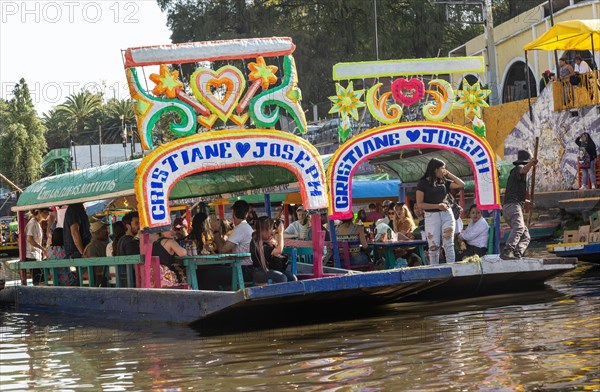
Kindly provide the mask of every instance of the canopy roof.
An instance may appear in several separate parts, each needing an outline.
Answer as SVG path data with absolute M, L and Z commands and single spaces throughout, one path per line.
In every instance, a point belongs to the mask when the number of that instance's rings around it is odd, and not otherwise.
M 26 210 L 36 207 L 46 207 L 88 201 L 109 199 L 124 196 L 131 196 L 135 195 L 134 188 L 135 172 L 141 160 L 132 160 L 94 168 L 71 172 L 56 176 L 47 177 L 38 181 L 25 189 L 19 198 L 15 211 Z M 227 169 L 196 174 L 183 178 L 176 183 L 170 193 L 170 199 L 178 199 L 234 193 L 250 189 L 269 187 L 297 182 L 293 173 L 281 167 L 262 165 Z
M 536 49 L 547 50 L 600 50 L 600 19 L 590 19 L 588 20 L 574 20 L 557 23 L 539 38 L 528 44 L 523 47 L 524 50 L 532 50 Z

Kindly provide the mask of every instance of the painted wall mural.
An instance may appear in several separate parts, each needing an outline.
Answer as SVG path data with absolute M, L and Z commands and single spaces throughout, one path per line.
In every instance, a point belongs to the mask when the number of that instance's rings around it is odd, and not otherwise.
M 134 100 L 140 138 L 144 149 L 153 149 L 152 131 L 161 118 L 166 117 L 171 132 L 179 137 L 191 135 L 198 131 L 198 125 L 206 130 L 212 130 L 218 125 L 235 125 L 241 128 L 246 127 L 251 120 L 254 125 L 263 128 L 275 128 L 283 111 L 292 118 L 300 133 L 306 133 L 307 122 L 300 104 L 301 92 L 297 85 L 297 72 L 292 54 L 295 48 L 290 38 L 274 37 L 252 39 L 204 42 L 136 48 L 128 49 L 125 54 L 126 73 L 131 94 Z M 149 78 L 154 87 L 144 89 L 138 68 L 159 65 L 158 72 L 150 73 Z M 195 69 L 188 78 L 183 78 L 181 64 L 192 65 Z M 236 64 L 227 64 L 213 70 L 213 64 L 217 61 L 231 61 Z
M 591 106 L 580 109 L 577 116 L 572 116 L 569 111 L 554 112 L 553 107 L 553 90 L 547 87 L 533 104 L 534 120 L 530 120 L 528 113 L 525 114 L 505 140 L 504 149 L 505 160 L 512 161 L 516 160 L 517 151 L 525 147 L 533 151 L 536 136 L 540 137 L 538 152 L 539 163 L 536 170 L 536 190 L 547 191 L 577 189 L 577 156 L 578 150 L 575 140 L 582 132 L 588 132 L 597 144 L 600 140 L 600 117 L 595 107 Z

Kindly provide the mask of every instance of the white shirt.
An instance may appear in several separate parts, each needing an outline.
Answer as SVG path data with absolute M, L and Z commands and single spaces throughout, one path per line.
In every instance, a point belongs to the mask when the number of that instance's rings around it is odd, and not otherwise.
M 235 253 L 250 253 L 250 244 L 252 237 L 253 230 L 251 226 L 244 219 L 240 224 L 235 227 L 228 238 L 227 241 L 234 243 L 236 246 Z M 253 265 L 250 257 L 245 258 L 241 265 Z
M 41 246 L 43 234 L 41 226 L 34 216 L 28 222 L 25 228 L 25 232 L 26 236 L 32 236 L 35 243 Z M 42 260 L 42 251 L 38 248 L 34 248 L 28 241 L 26 244 L 26 258 L 34 259 L 40 261 Z
M 284 232 L 285 234 L 298 236 L 300 235 L 300 231 L 302 227 L 300 220 L 296 220 L 289 225 Z
M 488 246 L 489 232 L 489 226 L 487 222 L 484 218 L 481 218 L 475 222 L 471 221 L 470 222 L 464 232 L 460 233 L 460 237 L 468 243 L 466 244 L 473 246 L 481 248 L 485 248 Z
M 582 60 L 580 63 L 580 64 L 575 63 L 574 70 L 576 72 L 580 74 L 591 72 L 591 70 L 589 66 L 586 62 Z

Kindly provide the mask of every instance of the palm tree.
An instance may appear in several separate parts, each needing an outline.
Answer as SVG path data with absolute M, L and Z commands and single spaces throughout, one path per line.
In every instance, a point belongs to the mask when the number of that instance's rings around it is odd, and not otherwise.
M 47 129 L 46 136 L 45 134 L 49 150 L 59 148 L 69 147 L 69 142 L 68 138 L 69 134 L 69 126 L 64 113 L 55 109 L 51 109 L 48 113 L 43 113 L 42 122 Z
M 66 121 L 74 132 L 78 134 L 82 133 L 86 128 L 86 121 L 94 116 L 95 112 L 103 105 L 101 94 L 94 94 L 86 90 L 84 90 L 72 95 L 67 98 L 66 102 L 56 107 L 56 112 L 63 114 Z
M 121 136 L 123 128 L 136 123 L 136 119 L 132 100 L 126 99 L 121 100 L 119 99 L 110 99 L 104 110 L 103 133 L 103 140 L 107 143 L 121 143 Z

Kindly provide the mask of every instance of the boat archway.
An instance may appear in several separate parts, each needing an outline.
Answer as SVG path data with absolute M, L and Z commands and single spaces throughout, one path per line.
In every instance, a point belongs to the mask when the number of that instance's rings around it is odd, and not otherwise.
M 135 189 L 138 205 L 140 225 L 146 232 L 159 231 L 171 225 L 169 204 L 168 200 L 172 188 L 177 181 L 187 176 L 203 172 L 260 165 L 278 166 L 289 170 L 296 176 L 305 208 L 309 210 L 325 209 L 327 205 L 327 192 L 324 169 L 318 151 L 305 140 L 285 132 L 261 129 L 247 130 L 237 129 L 202 133 L 165 144 L 154 150 L 143 159 L 136 172 Z
M 495 169 L 495 156 L 492 149 L 486 140 L 467 128 L 451 124 L 432 122 L 415 122 L 389 125 L 371 129 L 349 140 L 338 148 L 332 157 L 328 166 L 327 173 L 328 184 L 330 193 L 329 204 L 329 214 L 332 219 L 344 219 L 352 217 L 352 176 L 361 163 L 378 155 L 397 150 L 427 148 L 435 148 L 447 150 L 460 154 L 467 160 L 473 170 L 476 192 L 476 202 L 480 209 L 500 209 L 500 199 L 497 173 Z

